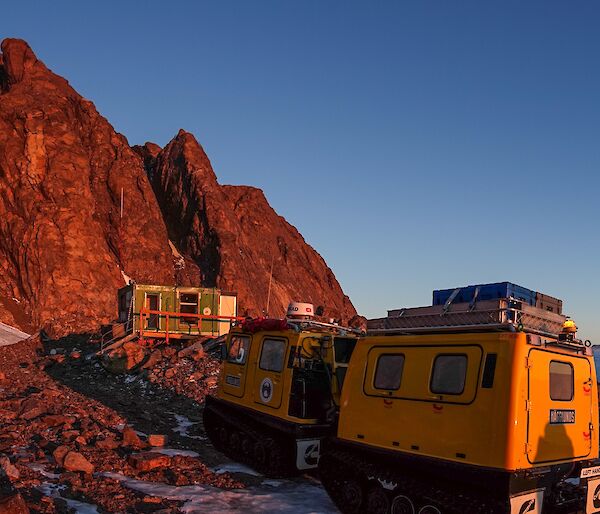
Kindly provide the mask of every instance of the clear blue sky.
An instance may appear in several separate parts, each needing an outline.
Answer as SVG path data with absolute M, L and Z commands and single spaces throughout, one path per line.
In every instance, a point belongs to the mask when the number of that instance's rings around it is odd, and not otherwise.
M 600 1 L 424 1 L 402 2 L 267 1 L 201 2 L 14 2 L 2 8 L 0 37 L 24 37 L 51 69 L 65 76 L 134 144 L 151 140 L 163 145 L 181 128 L 193 132 L 208 152 L 221 183 L 254 185 L 264 189 L 273 206 L 302 232 L 306 239 L 324 256 L 360 312 L 370 317 L 384 315 L 386 309 L 430 303 L 431 289 L 479 282 L 509 280 L 562 298 L 581 328 L 580 334 L 600 344 L 599 201 L 600 187 Z

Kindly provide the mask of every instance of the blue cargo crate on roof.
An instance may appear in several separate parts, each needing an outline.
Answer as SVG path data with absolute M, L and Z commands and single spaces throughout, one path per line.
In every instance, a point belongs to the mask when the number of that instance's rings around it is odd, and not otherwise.
M 533 306 L 536 306 L 536 292 L 518 285 L 508 282 L 472 285 L 463 287 L 439 290 L 433 290 L 433 305 L 444 305 L 456 289 L 460 290 L 451 303 L 468 303 L 472 302 L 477 288 L 479 288 L 479 292 L 477 297 L 477 301 L 489 300 L 501 298 L 514 298 Z

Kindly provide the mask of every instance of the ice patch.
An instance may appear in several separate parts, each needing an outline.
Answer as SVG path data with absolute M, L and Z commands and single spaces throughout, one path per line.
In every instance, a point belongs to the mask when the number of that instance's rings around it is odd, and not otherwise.
M 47 483 L 43 483 L 37 488 L 45 495 L 54 498 L 60 498 L 66 502 L 68 507 L 75 510 L 76 514 L 99 514 L 97 506 L 90 504 L 67 498 L 61 496 L 60 491 L 65 489 L 67 486 Z
M 179 456 L 192 457 L 194 458 L 199 457 L 199 453 L 189 450 L 173 449 L 165 448 L 154 448 L 150 451 L 157 453 L 163 454 L 169 456 Z
M 218 512 L 222 514 L 253 513 L 276 512 L 284 514 L 338 514 L 337 510 L 323 489 L 314 485 L 289 481 L 284 482 L 274 491 L 270 490 L 266 491 L 256 487 L 234 490 L 224 490 L 209 486 L 199 485 L 178 487 L 159 483 L 148 482 L 132 479 L 116 473 L 104 472 L 102 476 L 118 480 L 127 488 L 152 496 L 185 502 L 181 509 L 183 513 Z
M 219 475 L 229 472 L 230 473 L 242 473 L 255 476 L 262 476 L 261 474 L 251 468 L 239 463 L 231 463 L 227 464 L 222 464 L 210 470 Z
M 197 436 L 193 436 L 189 434 L 189 429 L 193 426 L 199 423 L 190 421 L 187 417 L 176 413 L 171 413 L 174 415 L 177 425 L 173 430 L 175 432 L 179 434 L 183 437 L 200 440 L 206 440 L 206 437 Z
M 30 337 L 30 335 L 16 328 L 0 322 L 0 346 L 5 346 L 13 344 Z
M 46 471 L 43 465 L 35 463 L 30 463 L 26 465 L 31 469 L 38 472 L 43 476 L 46 478 L 55 479 L 59 479 L 61 474 L 57 474 Z
M 285 483 L 279 480 L 268 479 L 261 482 L 261 485 L 266 485 L 272 487 L 278 487 Z

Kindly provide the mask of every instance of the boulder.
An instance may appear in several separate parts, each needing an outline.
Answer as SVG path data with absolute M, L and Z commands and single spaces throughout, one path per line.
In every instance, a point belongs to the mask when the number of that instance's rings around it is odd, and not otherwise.
M 5 497 L 0 496 L 0 513 L 5 514 L 29 514 L 30 512 L 25 501 L 21 495 L 17 493 L 15 493 Z
M 107 450 L 112 450 L 117 448 L 120 446 L 118 442 L 112 437 L 108 437 L 104 439 L 100 439 L 96 441 L 95 445 L 99 448 Z
M 64 463 L 65 456 L 69 453 L 70 449 L 66 446 L 62 445 L 60 446 L 59 446 L 54 450 L 52 454 L 54 458 L 58 465 L 62 467 Z
M 152 434 L 148 436 L 148 444 L 153 447 L 164 447 L 167 443 L 168 439 L 166 435 L 165 435 Z
M 67 471 L 78 472 L 82 472 L 88 474 L 92 474 L 94 470 L 94 466 L 81 454 L 77 452 L 71 451 L 66 454 L 63 462 L 63 466 Z
M 135 431 L 135 430 L 130 427 L 126 427 L 123 431 L 123 438 L 122 445 L 126 447 L 135 448 L 139 449 L 145 446 L 143 442 Z
M 24 401 L 21 407 L 20 414 L 20 418 L 27 420 L 31 420 L 36 418 L 47 412 L 47 406 L 40 399 L 36 398 L 29 398 Z
M 139 472 L 146 472 L 154 469 L 166 467 L 170 465 L 171 460 L 169 456 L 158 453 L 148 452 L 133 454 L 129 456 L 128 461 L 131 466 Z
M 151 369 L 155 367 L 162 359 L 162 353 L 160 349 L 155 349 L 150 355 L 146 361 L 142 366 L 143 369 Z
M 0 472 L 4 474 L 8 479 L 12 481 L 20 479 L 20 473 L 16 467 L 11 463 L 8 457 L 4 456 L 0 456 Z
M 106 353 L 102 357 L 102 365 L 110 372 L 116 374 L 126 373 L 134 370 L 143 364 L 146 358 L 146 353 L 144 349 L 139 343 L 130 341 Z

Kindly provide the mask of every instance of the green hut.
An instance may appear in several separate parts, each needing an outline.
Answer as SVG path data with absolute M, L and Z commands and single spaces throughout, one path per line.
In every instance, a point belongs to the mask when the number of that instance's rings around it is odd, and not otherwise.
M 214 288 L 154 285 L 132 283 L 118 290 L 119 322 L 125 325 L 125 333 L 139 332 L 141 336 L 153 338 L 189 338 L 201 335 L 215 337 L 228 333 L 233 319 L 237 314 L 237 297 L 235 293 L 226 293 Z

